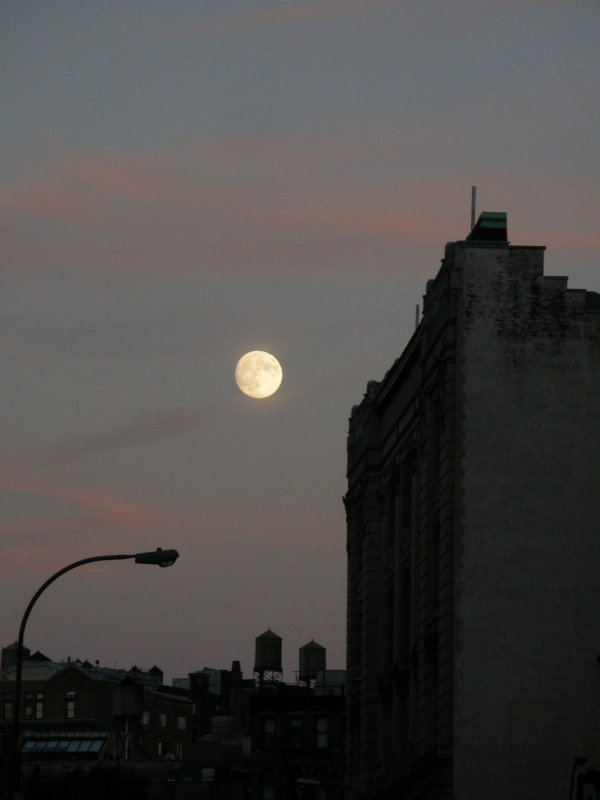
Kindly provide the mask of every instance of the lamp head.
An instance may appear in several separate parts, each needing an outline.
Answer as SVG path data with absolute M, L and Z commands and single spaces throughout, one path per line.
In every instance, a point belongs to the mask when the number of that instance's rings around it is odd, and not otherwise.
M 157 548 L 157 550 L 148 552 L 139 553 L 135 555 L 135 563 L 148 564 L 153 564 L 162 567 L 168 567 L 175 563 L 179 555 L 178 551 L 174 549 L 163 550 L 162 548 Z

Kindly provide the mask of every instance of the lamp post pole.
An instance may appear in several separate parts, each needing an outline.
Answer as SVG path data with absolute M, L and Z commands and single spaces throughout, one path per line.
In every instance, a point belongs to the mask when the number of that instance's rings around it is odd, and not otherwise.
M 572 765 L 570 785 L 569 796 L 569 800 L 572 800 L 576 774 L 578 767 L 582 766 L 587 763 L 588 759 L 587 755 L 578 755 L 574 757 Z
M 100 561 L 135 559 L 135 563 L 152 564 L 164 567 L 170 566 L 175 562 L 179 555 L 177 551 L 172 549 L 166 550 L 159 548 L 155 551 L 146 552 L 135 554 L 121 554 L 97 556 L 80 560 L 70 564 L 55 573 L 41 585 L 31 599 L 25 611 L 20 624 L 17 647 L 15 686 L 15 699 L 13 709 L 12 744 L 13 749 L 12 758 L 12 790 L 14 799 L 19 797 L 21 782 L 21 751 L 20 747 L 21 725 L 21 700 L 23 657 L 24 637 L 26 625 L 33 607 L 40 596 L 48 586 L 65 573 L 75 568 L 88 563 Z

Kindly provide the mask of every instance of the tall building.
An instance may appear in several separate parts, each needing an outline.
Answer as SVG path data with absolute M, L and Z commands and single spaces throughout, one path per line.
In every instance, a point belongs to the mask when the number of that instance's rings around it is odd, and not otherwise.
M 380 382 L 370 381 L 362 402 L 352 410 L 348 440 L 347 542 L 348 554 L 348 674 L 346 783 L 370 797 L 391 800 L 518 800 L 567 798 L 574 755 L 587 754 L 590 766 L 600 769 L 600 451 L 600 294 L 567 288 L 567 278 L 543 275 L 544 246 L 510 246 L 504 213 L 483 213 L 466 240 L 448 243 L 437 278 L 428 282 L 421 321 L 405 349 Z

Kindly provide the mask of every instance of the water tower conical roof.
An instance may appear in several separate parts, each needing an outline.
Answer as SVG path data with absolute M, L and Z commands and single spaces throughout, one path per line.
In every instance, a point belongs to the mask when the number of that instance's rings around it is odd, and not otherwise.
M 268 638 L 272 638 L 281 639 L 281 637 L 280 637 L 269 628 L 269 629 L 259 636 L 255 638 L 258 638 L 256 639 Z
M 301 649 L 309 648 L 314 649 L 324 650 L 325 648 L 318 643 L 313 639 L 311 639 L 311 641 L 304 645 Z

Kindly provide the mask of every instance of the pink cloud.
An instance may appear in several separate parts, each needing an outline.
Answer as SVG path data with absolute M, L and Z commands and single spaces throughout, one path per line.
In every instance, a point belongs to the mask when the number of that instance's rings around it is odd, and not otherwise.
M 332 202 L 328 204 L 315 204 L 283 208 L 279 206 L 254 210 L 251 215 L 259 221 L 270 225 L 303 228 L 307 233 L 328 232 L 354 239 L 359 238 L 371 238 L 379 240 L 383 237 L 400 242 L 409 239 L 414 242 L 435 239 L 446 227 L 441 224 L 432 226 L 432 222 L 415 213 L 409 213 L 406 209 L 372 205 L 365 206 L 361 204 L 348 205 Z
M 51 500 L 64 501 L 72 513 L 63 520 L 53 516 L 22 519 L 4 525 L 1 531 L 4 535 L 41 532 L 47 523 L 49 532 L 64 524 L 67 530 L 73 530 L 76 524 L 101 528 L 132 531 L 147 530 L 180 522 L 184 519 L 183 515 L 165 512 L 117 497 L 109 493 L 77 486 L 60 484 L 49 481 L 44 482 L 4 475 L 0 477 L 0 487 L 6 491 L 28 494 Z
M 141 170 L 134 167 L 131 163 L 124 159 L 107 156 L 94 158 L 79 158 L 71 160 L 69 164 L 69 171 L 82 183 L 100 194 L 114 195 L 145 202 L 154 202 L 161 194 L 161 184 Z
M 26 266 L 142 274 L 243 276 L 300 275 L 363 279 L 368 258 L 370 275 L 397 273 L 399 258 L 407 264 L 414 259 L 415 248 L 442 248 L 446 240 L 463 238 L 467 232 L 471 175 L 460 172 L 436 174 L 383 172 L 381 167 L 399 147 L 421 156 L 435 150 L 443 133 L 430 132 L 427 137 L 407 122 L 401 129 L 385 120 L 345 128 L 341 119 L 338 130 L 260 140 L 255 137 L 192 141 L 167 151 L 137 155 L 63 153 L 55 188 L 42 181 L 0 193 L 0 202 L 15 211 L 16 225 L 7 225 L 2 239 L 8 262 Z M 589 223 L 588 195 L 569 176 L 534 176 L 523 186 L 523 176 L 490 170 L 474 179 L 496 199 L 479 205 L 494 210 L 508 210 L 510 239 L 561 247 L 588 257 L 598 252 L 599 235 Z M 29 213 L 66 223 L 85 221 L 85 230 L 77 236 L 58 224 L 51 232 L 22 216 Z M 575 198 L 565 216 L 563 197 Z M 537 214 L 537 208 L 543 208 L 548 225 Z M 282 183 L 282 171 L 293 179 Z
M 48 573 L 50 565 L 75 560 L 90 554 L 88 550 L 89 534 L 101 534 L 103 543 L 100 550 L 122 552 L 124 546 L 120 543 L 126 534 L 129 545 L 125 547 L 125 552 L 136 552 L 140 534 L 143 538 L 175 527 L 179 529 L 190 520 L 184 515 L 167 512 L 118 497 L 109 493 L 77 486 L 5 475 L 0 477 L 0 489 L 9 492 L 25 494 L 52 503 L 57 500 L 61 507 L 58 513 L 49 507 L 47 513 L 23 515 L 0 525 L 0 538 L 3 562 L 9 569 L 37 573 Z M 119 545 L 112 541 L 116 535 L 119 539 Z M 95 550 L 100 546 L 96 540 Z M 151 549 L 145 545 L 141 549 Z
M 40 217 L 58 220 L 62 222 L 69 222 L 86 218 L 92 210 L 89 200 L 82 198 L 79 193 L 56 186 L 49 186 L 39 185 L 31 188 L 17 187 L 0 189 L 0 205 L 10 211 L 34 215 Z
M 541 228 L 537 225 L 528 226 L 525 241 L 521 235 L 518 241 L 514 240 L 512 244 L 545 244 L 550 252 L 560 250 L 564 259 L 568 259 L 570 253 L 574 256 L 585 257 L 594 254 L 594 263 L 597 263 L 600 250 L 600 231 L 596 230 L 562 230 L 554 228 L 550 231 Z
M 62 162 L 57 163 L 58 172 L 53 182 L 32 177 L 26 182 L 9 186 L 0 187 L 0 206 L 21 216 L 25 214 L 64 223 L 100 221 L 104 214 L 104 201 L 113 202 L 115 198 L 138 201 L 145 204 L 154 202 L 161 197 L 162 185 L 152 176 L 150 171 L 141 167 L 133 161 L 117 156 L 94 156 L 82 157 L 65 154 Z

